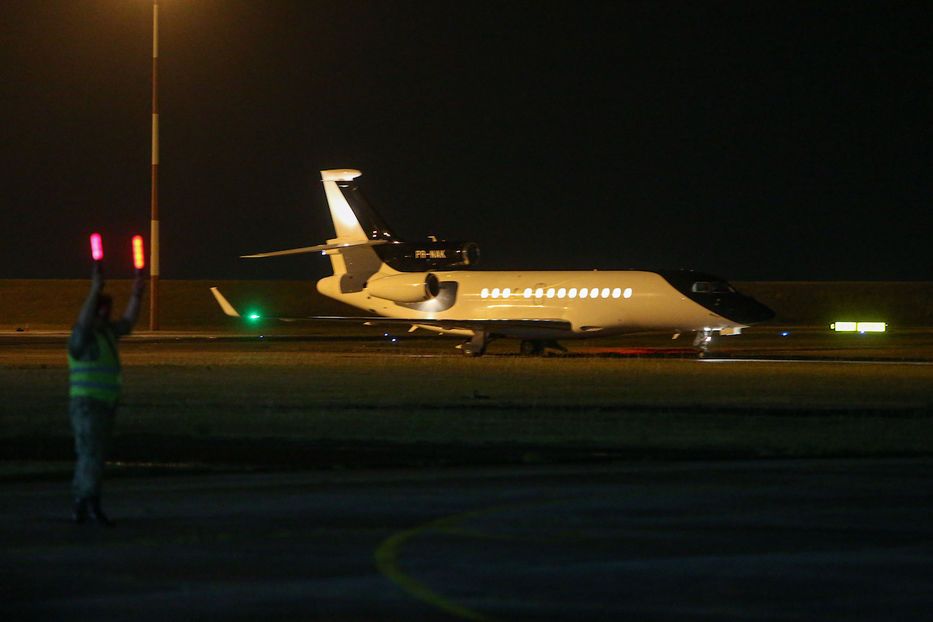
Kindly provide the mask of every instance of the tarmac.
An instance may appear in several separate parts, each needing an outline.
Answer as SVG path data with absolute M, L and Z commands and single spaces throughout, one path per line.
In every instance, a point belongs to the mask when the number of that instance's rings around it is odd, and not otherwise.
M 618 462 L 505 464 L 489 460 L 476 448 L 471 461 L 431 459 L 420 468 L 398 468 L 406 463 L 356 457 L 360 448 L 280 444 L 263 450 L 287 457 L 293 468 L 279 471 L 274 462 L 237 464 L 225 459 L 221 468 L 171 463 L 174 446 L 158 445 L 169 459 L 159 464 L 111 465 L 103 502 L 117 527 L 71 523 L 66 442 L 48 462 L 30 462 L 26 475 L 16 475 L 15 457 L 4 455 L 8 475 L 0 481 L 0 620 L 581 620 L 920 620 L 933 611 L 933 457 L 742 460 L 698 455 L 671 461 L 631 452 Z M 793 329 L 725 343 L 714 358 L 690 364 L 728 366 L 768 363 L 884 366 L 901 375 L 914 368 L 922 376 L 933 360 L 933 330 L 900 331 L 882 338 L 829 335 L 814 329 Z M 0 366 L 10 391 L 28 396 L 61 382 L 64 332 L 0 333 Z M 273 352 L 295 348 L 408 357 L 453 357 L 451 341 L 373 342 L 372 336 L 269 336 Z M 154 347 L 184 355 L 209 349 L 221 358 L 254 348 L 265 336 L 191 332 L 133 337 L 125 346 L 127 358 L 145 356 Z M 912 380 L 914 404 L 890 406 L 898 424 L 929 418 L 929 403 Z M 611 347 L 574 346 L 575 356 L 626 356 L 635 339 Z M 879 414 L 850 408 L 835 424 L 825 412 L 826 426 L 865 426 Z M 647 360 L 673 364 L 684 354 L 671 351 L 668 338 L 655 341 Z M 252 436 L 236 446 L 238 457 L 257 453 Z M 516 357 L 510 344 L 498 344 L 493 356 Z M 300 460 L 295 451 L 319 452 L 317 459 Z M 792 423 L 802 425 L 811 419 L 807 410 Z M 188 367 L 175 365 L 172 374 L 188 373 Z M 35 447 L 49 449 L 44 436 Z M 396 451 L 390 444 L 372 451 Z
M 240 474 L 123 478 L 108 482 L 106 505 L 117 527 L 70 523 L 66 481 L 2 483 L 4 503 L 0 512 L 0 617 L 5 620 L 445 620 L 568 620 L 591 619 L 683 620 L 920 620 L 933 611 L 933 459 L 709 462 Z

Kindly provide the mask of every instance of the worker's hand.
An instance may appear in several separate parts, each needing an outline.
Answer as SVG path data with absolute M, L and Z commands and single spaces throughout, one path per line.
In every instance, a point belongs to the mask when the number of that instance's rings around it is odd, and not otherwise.
M 102 271 L 102 261 L 93 261 L 92 278 L 92 288 L 96 290 L 101 290 L 104 285 L 104 279 Z
M 145 290 L 146 283 L 146 279 L 144 278 L 142 270 L 136 270 L 135 277 L 133 282 L 132 295 L 137 297 L 141 297 Z

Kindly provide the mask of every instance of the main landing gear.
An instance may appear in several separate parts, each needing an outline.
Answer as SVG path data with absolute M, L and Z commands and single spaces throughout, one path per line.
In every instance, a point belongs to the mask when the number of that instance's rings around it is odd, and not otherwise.
M 522 340 L 520 346 L 520 352 L 522 356 L 540 356 L 544 355 L 547 349 L 554 349 L 566 353 L 566 349 L 554 340 Z
M 522 340 L 520 344 L 520 354 L 523 356 L 541 356 L 545 354 L 547 350 L 556 350 L 562 352 L 568 351 L 555 340 Z M 471 338 L 459 346 L 464 355 L 474 357 L 482 356 L 486 351 L 488 344 L 495 338 L 484 332 L 476 332 Z
M 482 356 L 485 352 L 489 342 L 491 340 L 487 332 L 476 331 L 470 339 L 462 344 L 461 348 L 464 355 L 475 357 Z

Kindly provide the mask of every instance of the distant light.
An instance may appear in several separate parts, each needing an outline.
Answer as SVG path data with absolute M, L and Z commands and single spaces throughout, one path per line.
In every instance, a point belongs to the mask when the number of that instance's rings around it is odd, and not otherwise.
M 839 321 L 830 325 L 831 330 L 838 332 L 851 332 L 868 333 L 866 332 L 877 333 L 886 332 L 886 322 L 871 322 Z
M 260 319 L 261 315 L 255 312 L 249 312 L 246 317 L 250 321 L 254 322 Z
M 142 270 L 145 266 L 143 239 L 139 234 L 132 237 L 132 245 L 134 266 L 136 270 Z
M 104 256 L 101 235 L 98 233 L 92 233 L 90 236 L 91 253 L 94 261 L 102 261 Z
M 788 331 L 783 331 L 779 334 L 783 337 L 786 337 L 790 335 L 790 332 Z

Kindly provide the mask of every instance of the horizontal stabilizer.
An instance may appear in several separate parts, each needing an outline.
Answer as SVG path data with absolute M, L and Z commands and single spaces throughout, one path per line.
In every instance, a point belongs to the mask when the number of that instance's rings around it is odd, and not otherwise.
M 261 253 L 241 256 L 241 258 L 263 258 L 279 256 L 320 252 L 331 250 L 337 250 L 354 247 L 369 246 L 379 245 L 389 243 L 385 240 L 369 240 L 354 242 L 325 244 L 306 247 Z

